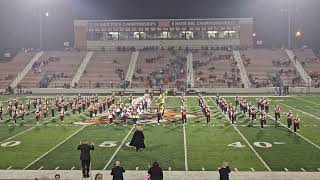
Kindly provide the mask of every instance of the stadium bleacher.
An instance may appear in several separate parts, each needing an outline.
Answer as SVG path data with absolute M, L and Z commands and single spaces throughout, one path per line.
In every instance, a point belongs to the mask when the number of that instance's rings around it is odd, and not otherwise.
M 279 49 L 274 50 L 268 49 L 249 49 L 247 50 L 241 51 L 242 56 L 242 60 L 244 64 L 248 74 L 249 79 L 254 87 L 271 87 L 280 84 L 299 86 L 303 85 L 303 81 L 301 79 L 299 74 L 291 63 L 289 59 L 283 50 Z
M 111 83 L 116 87 L 126 75 L 130 63 L 131 53 L 130 51 L 125 52 L 119 51 L 107 51 L 105 52 L 95 52 L 89 63 L 86 68 L 79 82 L 78 87 L 111 87 Z
M 35 53 L 31 52 L 24 52 L 20 51 L 11 61 L 8 62 L 0 63 L 0 89 L 5 88 L 7 88 L 14 80 L 17 76 L 24 68 L 33 57 Z

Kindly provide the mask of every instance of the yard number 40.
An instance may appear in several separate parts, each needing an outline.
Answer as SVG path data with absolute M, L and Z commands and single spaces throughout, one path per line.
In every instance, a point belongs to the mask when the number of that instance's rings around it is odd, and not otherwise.
M 272 147 L 272 144 L 267 142 L 254 142 L 253 145 L 260 148 L 268 148 Z M 240 143 L 242 142 L 237 141 L 239 142 L 235 142 L 227 145 L 229 146 L 238 148 L 242 148 L 247 146 Z

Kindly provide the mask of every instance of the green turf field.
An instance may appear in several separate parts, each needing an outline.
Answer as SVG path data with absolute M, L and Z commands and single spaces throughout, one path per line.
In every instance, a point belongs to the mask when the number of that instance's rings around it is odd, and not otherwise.
M 187 170 L 196 171 L 207 171 L 216 170 L 220 165 L 222 161 L 228 161 L 233 170 L 244 171 L 320 171 L 320 96 L 270 97 L 270 116 L 265 129 L 261 129 L 258 121 L 253 123 L 246 117 L 239 114 L 236 125 L 231 125 L 225 115 L 219 110 L 214 101 L 215 97 L 205 97 L 212 111 L 211 124 L 207 125 L 199 107 L 197 97 L 187 97 L 188 114 L 194 115 L 188 118 L 186 126 L 181 125 L 181 121 L 170 121 L 159 124 L 147 124 L 143 126 L 147 148 L 141 152 L 136 152 L 135 149 L 126 145 L 130 140 L 134 131 L 132 123 L 125 126 L 121 124 L 111 125 L 107 124 L 87 125 L 79 125 L 73 123 L 88 119 L 88 114 L 84 112 L 75 116 L 68 114 L 65 118 L 64 126 L 61 126 L 59 119 L 42 119 L 40 125 L 36 125 L 33 112 L 25 117 L 25 122 L 13 125 L 7 114 L 3 117 L 8 120 L 0 121 L 0 169 L 63 169 L 67 170 L 80 169 L 79 153 L 76 149 L 81 139 L 86 138 L 95 143 L 95 149 L 92 153 L 92 169 L 111 169 L 115 160 L 120 160 L 127 170 L 146 170 L 153 161 L 158 161 L 164 170 L 181 171 Z M 300 133 L 296 134 L 286 128 L 286 119 L 285 114 L 290 108 L 294 114 L 299 113 L 301 118 Z M 180 115 L 180 97 L 167 97 L 167 107 L 172 115 Z M 280 125 L 275 125 L 273 110 L 278 103 L 281 107 L 281 121 Z M 246 97 L 247 100 L 255 104 L 256 97 Z M 234 97 L 225 97 L 228 102 L 234 103 Z M 8 97 L 4 96 L 0 98 L 4 106 Z

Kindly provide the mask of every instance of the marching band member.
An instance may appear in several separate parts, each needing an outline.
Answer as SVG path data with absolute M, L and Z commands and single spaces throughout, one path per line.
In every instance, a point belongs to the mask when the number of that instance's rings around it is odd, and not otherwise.
M 0 120 L 3 120 L 2 116 L 3 112 L 3 107 L 2 106 L 4 105 L 0 104 Z
M 43 112 L 44 118 L 47 118 L 48 113 L 48 109 L 46 105 L 45 105 L 43 109 Z
M 279 105 L 276 105 L 275 110 L 274 108 L 275 116 L 276 123 L 278 123 L 278 119 L 280 122 L 280 116 L 281 110 Z
M 36 117 L 37 124 L 39 124 L 40 116 L 40 111 L 37 110 L 35 113 L 35 117 Z
M 254 120 L 256 120 L 256 116 L 257 112 L 256 108 L 253 106 L 251 108 L 251 122 L 253 123 Z
M 296 133 L 297 130 L 299 132 L 300 127 L 299 129 L 300 122 L 300 118 L 298 113 L 296 116 L 296 117 L 293 118 L 294 132 Z
M 290 128 L 292 124 L 293 120 L 293 115 L 290 109 L 289 112 L 285 114 L 287 117 L 287 127 Z
M 261 128 L 264 128 L 264 125 L 266 125 L 267 115 L 265 111 L 263 109 L 260 114 L 260 120 Z
M 17 113 L 17 108 L 14 107 L 13 110 L 13 115 L 12 113 L 13 117 L 13 123 L 15 124 L 16 123 Z
M 181 113 L 182 117 L 182 122 L 184 126 L 187 122 L 186 115 L 187 117 L 187 112 L 186 108 L 184 108 Z
M 61 109 L 60 113 L 59 116 L 60 114 L 60 119 L 63 126 L 64 117 L 65 113 L 63 109 Z

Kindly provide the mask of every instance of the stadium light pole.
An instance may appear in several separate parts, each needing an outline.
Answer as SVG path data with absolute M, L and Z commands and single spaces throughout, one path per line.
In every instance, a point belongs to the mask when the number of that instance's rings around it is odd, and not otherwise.
M 43 24 L 42 20 L 43 22 L 43 16 L 48 17 L 49 17 L 49 12 L 42 13 L 42 11 L 40 11 L 39 16 L 39 47 L 41 51 L 43 48 L 43 30 L 42 28 Z

